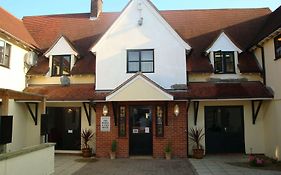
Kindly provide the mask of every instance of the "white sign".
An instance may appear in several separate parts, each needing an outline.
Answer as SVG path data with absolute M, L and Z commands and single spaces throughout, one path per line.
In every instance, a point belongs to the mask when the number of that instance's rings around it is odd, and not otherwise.
M 145 133 L 150 133 L 150 128 L 149 127 L 145 127 Z
M 106 116 L 107 117 L 101 117 L 101 123 L 100 128 L 101 126 L 101 132 L 110 132 L 110 117 Z
M 133 129 L 133 133 L 135 134 L 138 133 L 138 129 Z

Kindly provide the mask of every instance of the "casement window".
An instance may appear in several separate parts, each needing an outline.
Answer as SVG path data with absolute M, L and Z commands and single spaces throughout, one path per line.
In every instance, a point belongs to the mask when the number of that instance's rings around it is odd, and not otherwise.
M 126 137 L 126 110 L 125 106 L 120 106 L 119 111 L 119 123 L 118 121 L 119 125 L 118 124 L 119 128 L 118 126 L 119 133 L 119 137 Z
M 127 73 L 134 73 L 138 72 L 149 73 L 153 73 L 154 71 L 154 50 L 150 49 L 148 50 L 128 50 L 127 53 Z
M 11 47 L 11 45 L 1 40 L 0 41 L 0 66 L 3 66 L 8 68 L 10 63 Z
M 275 60 L 280 59 L 281 57 L 281 33 L 280 35 L 274 38 L 275 52 Z
M 165 111 L 163 106 L 157 106 L 156 109 L 156 137 L 164 137 L 164 127 L 165 115 Z
M 66 75 L 70 75 L 71 58 L 71 56 L 69 55 L 55 55 L 57 56 L 52 56 L 52 76 L 59 76 Z
M 226 51 L 216 51 L 218 52 L 214 52 L 214 71 L 216 74 L 220 74 L 235 73 L 235 65 L 234 52 Z

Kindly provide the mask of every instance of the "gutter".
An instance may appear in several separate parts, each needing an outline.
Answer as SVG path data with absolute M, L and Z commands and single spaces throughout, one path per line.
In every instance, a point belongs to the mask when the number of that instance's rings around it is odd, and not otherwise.
M 2 32 L 2 33 L 7 35 L 16 40 L 16 42 L 19 42 L 23 44 L 24 45 L 22 46 L 27 48 L 28 46 L 31 50 L 35 50 L 39 52 L 40 52 L 40 49 L 38 47 L 28 43 L 22 40 L 8 32 L 0 28 L 0 32 Z

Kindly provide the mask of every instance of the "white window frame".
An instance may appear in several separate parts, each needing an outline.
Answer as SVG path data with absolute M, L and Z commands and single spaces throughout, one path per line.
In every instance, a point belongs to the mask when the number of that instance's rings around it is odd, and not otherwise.
M 11 55 L 12 45 L 3 40 L 0 40 L 0 42 L 3 42 L 4 43 L 2 56 L 2 58 L 3 56 L 2 63 L 0 59 L 0 66 L 8 68 L 10 67 L 10 61 Z M 7 58 L 6 52 L 6 48 L 8 44 L 10 48 L 10 49 L 8 57 Z M 5 60 L 6 58 L 8 59 L 7 64 L 5 64 Z

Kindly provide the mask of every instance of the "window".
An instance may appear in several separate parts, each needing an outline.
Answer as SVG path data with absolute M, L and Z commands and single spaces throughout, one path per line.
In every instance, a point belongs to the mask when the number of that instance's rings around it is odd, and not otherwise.
M 275 37 L 274 41 L 275 49 L 275 60 L 280 59 L 281 57 L 281 33 L 279 36 Z
M 122 137 L 126 137 L 126 110 L 125 106 L 120 106 L 119 117 L 119 136 Z
M 231 73 L 235 73 L 234 53 L 234 52 L 217 51 L 219 52 L 214 52 L 214 68 L 215 73 L 220 74 Z
M 60 55 L 56 56 L 53 56 L 52 59 L 52 76 L 56 76 L 69 75 L 70 73 L 70 68 L 71 56 L 69 55 Z
M 11 45 L 5 42 L 0 40 L 0 66 L 9 67 L 10 59 L 11 49 Z
M 127 53 L 127 72 L 130 73 L 142 72 L 145 73 L 153 73 L 154 71 L 154 50 L 128 50 Z
M 163 137 L 164 135 L 164 115 L 165 117 L 164 107 L 162 106 L 157 106 L 156 109 L 156 136 L 159 137 Z

